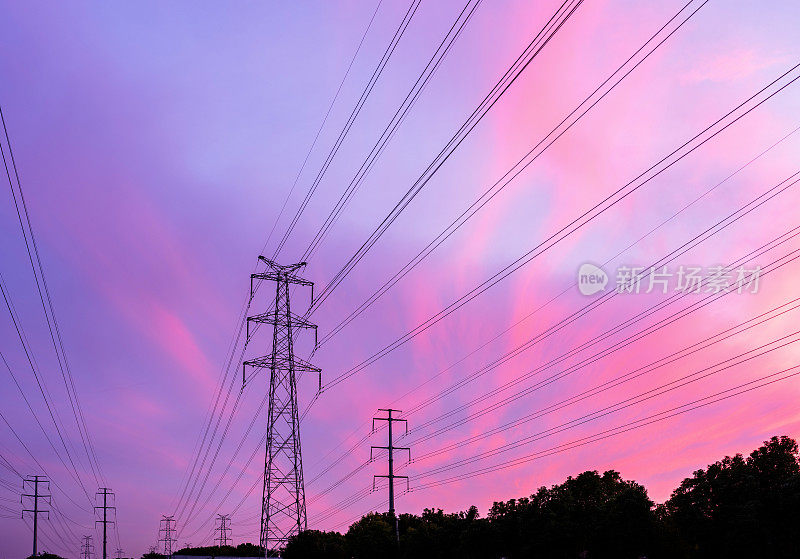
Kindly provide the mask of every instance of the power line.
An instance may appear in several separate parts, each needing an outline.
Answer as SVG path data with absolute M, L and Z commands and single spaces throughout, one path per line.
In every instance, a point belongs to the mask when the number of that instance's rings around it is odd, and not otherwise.
M 238 330 L 231 342 L 229 349 L 230 356 L 227 360 L 227 364 L 220 382 L 220 387 L 218 391 L 201 436 L 199 440 L 199 448 L 196 454 L 193 450 L 193 457 L 191 469 L 187 469 L 188 476 L 181 492 L 175 508 L 176 513 L 182 502 L 191 479 L 194 475 L 195 469 L 200 459 L 200 455 L 205 445 L 206 439 L 215 414 L 224 385 L 231 368 L 233 359 L 246 323 L 246 317 L 252 297 L 251 295 L 245 303 L 240 313 Z M 337 99 L 342 87 L 359 52 L 383 1 L 379 0 L 354 54 L 330 105 L 289 192 L 264 244 L 264 251 L 269 242 L 288 201 L 296 185 L 315 146 L 320 134 Z M 403 29 L 408 15 L 408 11 L 398 29 Z M 397 32 L 387 49 L 388 52 L 397 36 Z M 234 384 L 230 383 L 229 392 Z M 242 357 L 244 352 L 244 348 L 242 348 Z M 242 362 L 241 356 L 238 363 Z M 223 406 L 223 414 L 225 406 Z M 212 442 L 214 437 L 212 434 Z
M 14 310 L 9 294 L 4 285 L 4 281 L 0 273 L 0 292 L 2 296 L 27 360 L 59 438 L 72 468 L 71 472 L 50 440 L 23 392 L 5 358 L 3 360 L 30 410 L 54 450 L 64 466 L 73 476 L 83 490 L 87 498 L 91 502 L 89 495 L 79 475 L 78 470 L 67 447 L 65 439 L 59 426 L 60 421 L 56 419 L 55 411 L 47 395 L 47 390 L 34 362 L 32 351 L 28 346 L 21 324 Z
M 606 382 L 540 410 L 525 415 L 484 432 L 470 436 L 457 442 L 450 443 L 422 456 L 440 454 L 458 446 L 483 440 L 493 435 L 529 422 L 543 415 L 584 400 L 640 377 L 756 327 L 798 308 L 800 304 L 758 321 L 754 321 L 799 300 L 799 298 L 706 338 Z M 572 373 L 595 363 L 617 351 L 697 311 L 722 297 L 715 297 L 696 306 L 672 315 L 619 342 L 514 395 L 515 399 L 528 395 Z M 414 443 L 419 443 L 464 424 L 496 409 L 501 405 L 506 405 L 504 401 L 476 411 L 465 418 L 415 440 Z M 540 367 L 535 370 L 539 371 L 547 367 Z
M 41 541 L 52 549 L 60 550 L 66 554 L 70 554 L 71 550 L 69 545 L 68 545 L 62 540 L 56 532 L 57 541 L 51 539 L 49 535 L 44 532 L 40 534 Z M 24 518 L 23 521 L 27 529 L 32 532 L 34 528 L 31 526 L 26 518 Z M 14 518 L 19 518 L 18 516 Z
M 800 375 L 800 364 L 775 372 L 715 393 L 637 420 L 567 443 L 498 464 L 444 479 L 420 485 L 417 489 L 425 489 L 451 483 L 529 463 L 534 460 L 612 437 L 662 421 L 772 384 Z
M 510 169 L 406 264 L 320 340 L 321 347 L 361 314 L 426 258 L 496 196 L 543 153 L 628 76 L 706 4 L 708 0 L 703 2 L 664 37 L 635 64 L 631 64 L 640 53 L 675 21 L 695 0 L 690 0 L 609 76 Z M 557 132 L 587 103 L 595 99 L 587 108 L 576 117 L 548 143 L 539 149 L 547 140 Z M 597 95 L 614 77 L 625 69 L 629 64 L 631 66 L 601 95 Z
M 329 155 L 323 168 L 308 193 L 300 209 L 293 220 L 286 234 L 275 252 L 276 256 L 280 250 L 284 243 L 303 211 L 315 189 L 324 174 L 324 172 L 338 149 L 347 133 L 350 127 L 360 111 L 362 106 L 369 94 L 369 93 L 383 70 L 397 43 L 404 33 L 419 4 L 420 0 L 414 0 L 411 4 L 402 21 L 379 63 L 379 64 L 369 81 L 359 101 L 351 114 L 350 120 L 348 118 L 348 123 L 342 131 L 336 144 Z M 246 311 L 245 309 L 242 314 L 242 320 L 239 329 L 239 333 L 237 336 L 237 344 L 238 346 L 238 341 L 245 323 L 244 318 Z M 327 113 L 320 128 L 320 132 L 316 133 L 318 137 L 327 119 Z M 309 156 L 313 148 L 316 141 L 316 137 L 309 151 Z M 338 91 L 331 104 L 331 109 L 338 95 Z M 298 180 L 305 164 L 305 160 L 298 175 Z M 361 41 L 363 43 L 364 38 L 369 29 L 369 25 Z M 360 44 L 353 59 L 354 60 L 362 44 Z M 342 81 L 342 85 L 348 74 L 346 73 Z M 267 243 L 272 234 L 271 231 L 269 237 L 268 235 Z M 374 19 L 375 15 L 374 13 L 371 19 Z M 202 440 L 205 441 L 205 433 Z M 370 20 L 370 27 L 373 20 Z M 308 154 L 305 159 L 308 160 Z M 375 12 L 377 14 L 377 6 Z M 252 300 L 252 296 L 251 294 L 250 300 Z M 230 369 L 230 361 L 228 367 Z M 207 426 L 206 432 L 207 434 L 208 427 Z M 295 178 L 295 183 L 298 181 Z M 194 466 L 191 470 L 194 471 Z M 347 73 L 349 73 L 349 66 Z M 293 184 L 292 189 L 293 191 L 294 186 Z M 273 231 L 275 226 L 273 224 Z M 232 353 L 231 358 L 234 357 Z M 350 66 L 352 66 L 352 60 Z M 244 353 L 244 347 L 242 351 Z M 379 1 L 378 8 L 380 5 Z M 201 450 L 202 448 L 202 443 L 201 444 Z M 330 112 L 330 107 L 328 112 Z M 192 474 L 190 474 L 191 479 Z M 212 416 L 213 418 L 213 411 Z M 212 439 L 213 441 L 213 434 Z
M 412 3 L 411 7 L 410 7 L 408 13 L 407 11 L 406 16 L 401 24 L 400 28 L 398 28 L 399 35 L 396 33 L 394 38 L 392 42 L 389 47 L 387 47 L 387 51 L 386 51 L 388 54 L 385 53 L 385 58 L 382 58 L 382 61 L 384 67 L 386 62 L 388 61 L 388 56 L 390 56 L 394 49 L 392 45 L 392 43 L 396 46 L 396 43 L 402 35 L 404 33 L 405 29 L 410 21 L 410 17 L 413 16 L 414 11 L 416 11 L 416 7 L 414 3 Z M 244 324 L 244 321 L 240 322 L 239 333 L 237 337 L 236 345 L 238 345 L 238 339 L 241 335 Z M 380 63 L 379 66 L 380 70 L 376 69 L 377 74 L 372 74 L 376 81 L 377 77 L 381 74 L 379 73 L 382 72 L 382 67 Z M 353 113 L 351 116 L 353 120 L 360 110 L 360 106 L 357 106 Z M 189 475 L 190 479 L 195 469 L 195 467 L 198 458 L 195 458 L 194 464 L 190 473 Z M 343 140 L 347 132 L 346 131 L 350 129 L 346 126 L 344 130 L 343 129 L 343 134 L 340 135 L 340 138 Z M 206 436 L 208 429 L 208 427 L 206 427 L 206 433 L 204 433 L 201 444 L 201 449 L 204 444 Z M 179 500 L 179 505 L 183 498 L 184 493 L 185 494 L 187 485 L 185 486 L 183 491 Z M 362 94 L 362 98 L 365 102 L 367 96 L 363 95 Z M 326 167 L 324 167 L 322 172 L 320 173 L 324 174 L 324 169 L 326 169 Z M 301 213 L 304 207 L 305 206 L 301 207 L 300 213 Z M 328 160 L 332 159 L 332 155 L 330 155 Z M 280 249 L 280 245 L 277 251 L 276 249 L 276 254 Z M 228 368 L 230 368 L 230 362 L 229 360 Z M 217 402 L 219 399 L 219 392 L 217 398 Z M 317 177 L 321 180 L 321 175 Z M 213 440 L 214 436 L 212 433 L 212 439 L 210 440 Z M 317 187 L 316 186 L 312 186 L 312 189 Z M 366 95 L 368 95 L 369 94 L 367 90 L 364 91 L 367 91 Z M 332 154 L 335 155 L 335 151 L 333 151 Z M 251 301 L 252 299 L 252 293 L 250 299 Z M 243 317 L 244 315 L 246 311 L 244 311 L 243 313 Z M 338 150 L 338 147 L 335 147 L 336 150 Z M 219 421 L 218 420 L 217 425 L 219 425 Z M 212 416 L 214 412 L 215 411 L 212 411 Z M 352 121 L 350 121 L 350 124 L 352 124 Z M 314 192 L 310 192 L 311 195 Z M 299 218 L 299 215 L 295 217 Z M 215 403 L 215 408 L 213 409 L 216 409 L 216 405 Z M 225 405 L 224 407 L 223 405 L 223 411 L 224 409 Z M 372 85 L 374 86 L 374 82 Z M 312 144 L 312 148 L 313 150 L 313 146 Z M 296 222 L 296 220 L 293 221 Z M 370 89 L 371 91 L 371 86 Z M 302 173 L 302 168 L 301 171 Z M 248 338 L 249 340 L 249 335 Z M 246 346 L 246 341 L 245 344 Z M 232 388 L 232 383 L 231 386 Z M 316 400 L 316 395 L 315 398 Z M 202 470 L 202 465 L 201 468 Z M 177 506 L 176 509 L 177 511 Z
M 466 458 L 435 467 L 424 474 L 425 476 L 432 475 L 453 469 L 497 455 L 574 427 L 609 415 L 698 381 L 720 373 L 798 342 L 800 329 L 791 333 L 704 368 L 641 393 L 624 399 L 616 403 L 539 432 L 528 435 L 514 441 L 506 442 L 499 446 L 478 452 Z M 436 454 L 427 452 L 424 459 L 428 459 Z M 466 445 L 458 445 L 450 448 L 460 448 Z M 421 456 L 414 462 L 423 460 Z M 764 351 L 751 355 L 758 350 Z
M 787 134 L 754 157 L 724 179 L 702 193 L 669 217 L 651 229 L 647 233 L 607 260 L 603 265 L 607 264 L 637 244 L 724 183 L 754 162 L 800 129 L 799 126 Z M 529 318 L 577 285 L 574 283 L 554 297 L 528 314 L 511 326 L 493 337 L 489 340 L 454 363 L 427 378 L 425 381 L 396 399 L 395 404 L 431 381 L 457 366 L 486 346 Z M 520 351 L 529 348 L 531 344 L 539 341 L 544 335 L 552 335 L 554 329 L 570 322 L 575 318 L 580 316 L 584 310 L 591 310 L 610 294 L 605 294 L 600 301 L 595 300 L 582 309 L 553 326 L 535 338 L 523 343 L 469 377 L 465 380 L 473 380 L 479 375 L 484 374 L 512 357 L 518 355 Z M 739 219 L 766 201 L 761 199 L 778 189 L 796 174 L 769 190 L 749 204 L 719 222 L 715 226 L 723 225 L 728 219 L 735 218 L 734 221 Z M 365 436 L 357 442 L 335 460 L 328 462 L 326 467 L 308 483 L 312 484 L 354 451 L 369 437 Z M 452 389 L 448 388 L 440 392 L 438 396 L 432 397 L 420 404 L 415 405 L 409 413 L 413 413 L 426 406 L 465 383 L 465 381 L 459 380 Z M 344 442 L 343 440 L 324 456 L 325 459 Z M 745 210 L 748 206 L 755 206 L 743 214 L 736 217 L 739 212 Z M 357 428 L 348 438 L 352 438 L 358 432 Z M 663 258 L 653 266 L 665 263 Z M 713 227 L 708 229 L 704 233 L 711 231 Z M 788 186 L 778 191 L 777 195 Z M 674 250 L 670 255 L 676 255 Z M 683 253 L 689 250 L 688 247 Z M 700 238 L 696 236 L 694 240 Z
M 800 172 L 800 170 L 725 217 L 670 252 L 647 267 L 648 271 L 644 277 L 650 276 L 653 271 L 674 260 L 762 206 L 764 204 L 797 184 L 800 179 L 794 179 Z M 427 399 L 410 410 L 409 414 L 415 413 L 421 409 L 430 405 L 441 398 L 509 360 L 546 338 L 555 334 L 563 328 L 589 312 L 595 310 L 601 305 L 618 296 L 618 292 L 610 291 L 570 315 L 552 327 L 548 328 L 542 333 L 526 341 L 464 379 L 459 380 L 453 387 L 446 389 L 435 396 Z M 690 294 L 688 293 L 676 293 L 666 300 L 680 299 Z M 651 307 L 650 311 L 665 304 L 663 301 Z M 638 317 L 645 317 L 650 313 L 639 313 Z
M 273 254 L 271 260 L 276 260 L 319 185 L 321 181 L 364 105 L 372 90 L 376 84 L 417 10 L 422 0 L 412 0 L 410 5 L 390 42 L 364 88 L 357 102 L 319 171 L 291 222 Z
M 321 305 L 395 220 L 425 186 L 434 174 L 444 163 L 536 57 L 580 6 L 584 0 L 565 0 L 555 13 L 479 105 L 467 119 L 380 224 L 333 278 L 323 290 L 317 302 L 317 306 Z
M 602 263 L 601 267 L 607 265 L 662 227 L 742 171 L 798 131 L 800 127 L 796 127 L 764 150 L 711 187 L 706 190 L 656 225 L 646 233 L 612 256 L 608 258 Z M 543 304 L 537 307 L 509 327 L 500 332 L 454 363 L 429 377 L 423 382 L 406 392 L 394 402 L 397 403 L 441 375 L 452 369 L 473 355 L 501 337 L 523 322 L 529 319 L 545 307 L 578 286 L 577 280 Z
M 220 501 L 220 503 L 212 512 L 208 519 L 198 526 L 196 530 L 186 537 L 193 537 L 199 533 L 206 525 L 214 519 L 214 515 L 220 510 L 222 506 L 227 500 L 244 475 L 260 449 L 263 448 L 266 442 L 266 433 L 258 444 L 254 449 L 250 457 L 241 470 L 234 481 Z M 233 510 L 234 514 L 258 485 L 263 481 L 263 472 L 260 477 L 255 481 L 253 485 L 240 502 Z M 209 499 L 207 499 L 203 506 L 208 504 Z
M 192 501 L 192 505 L 188 510 L 187 517 L 191 517 L 199 500 L 203 490 L 204 489 L 228 432 L 242 396 L 243 392 L 239 391 L 232 407 L 223 431 L 218 443 L 210 464 L 206 472 L 197 494 Z M 195 481 L 189 494 L 190 499 L 195 487 L 200 478 L 200 474 L 202 470 L 211 447 L 209 444 L 198 472 L 198 476 Z M 189 503 L 188 498 L 179 514 L 179 518 L 182 517 Z M 221 414 L 215 429 L 214 434 L 222 418 Z M 186 523 L 182 524 L 185 528 Z
M 223 372 L 213 404 L 209 412 L 197 452 L 193 453 L 192 466 L 174 509 L 174 514 L 182 514 L 193 493 L 206 461 L 220 424 L 224 416 L 236 379 L 235 375 L 231 376 L 231 369 L 239 342 L 246 322 L 242 319 L 233 344 L 230 349 L 230 354 Z M 226 382 L 228 387 L 219 416 L 214 420 Z M 232 420 L 239 398 L 237 398 L 231 410 L 228 423 Z M 238 362 L 242 361 L 247 345 L 246 340 L 240 352 Z M 245 316 L 250 306 L 249 300 L 242 311 Z M 224 439 L 224 435 L 219 443 L 220 447 Z M 207 439 L 210 431 L 211 438 Z
M 64 494 L 66 498 L 72 502 L 75 506 L 88 513 L 91 512 L 74 501 L 67 492 L 62 489 L 55 481 L 52 481 L 52 476 L 47 475 L 47 471 L 36 458 L 19 435 L 13 428 L 1 411 L 0 412 L 0 419 L 5 423 L 16 439 L 29 455 L 44 474 L 50 479 L 52 484 Z
M 231 467 L 242 448 L 247 438 L 259 417 L 258 412 L 266 407 L 268 400 L 268 394 L 262 400 L 257 410 L 253 415 L 251 421 L 233 453 L 229 459 L 222 473 L 217 476 L 217 481 L 203 503 L 197 510 L 195 514 L 187 517 L 185 525 L 188 525 L 208 504 L 221 485 Z M 266 441 L 266 433 L 262 438 L 260 443 L 247 463 L 249 465 L 258 449 L 263 446 Z M 244 468 L 240 476 L 244 474 Z
M 734 267 L 746 261 L 752 257 L 764 254 L 787 241 L 800 235 L 800 226 L 798 226 L 781 235 L 780 235 L 773 240 L 763 245 L 757 249 L 746 254 L 742 257 L 732 263 L 731 266 Z M 772 262 L 763 268 L 762 275 L 763 277 L 800 257 L 795 254 L 800 252 L 799 248 Z M 323 491 L 314 496 L 312 501 L 329 492 L 351 477 L 356 472 L 364 466 L 360 465 L 348 475 L 334 483 Z M 658 324 L 663 325 L 674 321 L 676 315 L 661 320 Z M 641 317 L 653 315 L 653 307 L 637 315 Z M 464 423 L 459 421 L 458 425 L 453 425 L 441 430 L 438 434 Z M 676 298 L 672 297 L 662 304 L 672 304 Z M 692 313 L 702 307 L 694 305 L 697 308 L 687 310 Z M 716 299 L 729 294 L 724 292 L 717 295 Z M 548 364 L 535 370 L 534 373 L 545 368 L 551 364 Z M 414 444 L 419 442 L 424 439 L 418 438 L 411 443 Z M 631 337 L 619 343 L 626 343 L 630 341 Z M 552 379 L 557 377 L 551 377 L 551 379 L 546 379 L 546 383 L 552 382 Z M 515 398 L 520 398 L 523 394 L 517 394 Z M 781 262 L 793 255 L 795 255 L 787 261 Z M 450 416 L 450 413 L 446 413 L 442 417 Z M 596 337 L 595 340 L 605 336 L 603 335 Z M 585 361 L 577 365 L 584 365 Z M 656 308 L 662 305 L 660 303 Z M 493 411 L 492 408 L 487 411 Z M 554 362 L 558 362 L 557 358 Z M 779 244 L 775 245 L 776 241 Z
M 793 67 L 677 148 L 629 182 L 612 193 L 556 232 L 490 277 L 399 338 L 384 347 L 365 360 L 337 376 L 326 385 L 326 389 L 337 385 L 393 351 L 421 333 L 425 331 L 530 262 L 538 256 L 570 235 L 633 193 L 697 149 L 796 81 L 800 76 L 795 76 L 726 124 L 648 177 L 637 184 L 638 181 L 720 123 L 796 70 L 800 64 Z
M 49 290 L 32 223 L 15 159 L 9 132 L 0 106 L 0 117 L 16 184 L 15 190 L 4 151 L 0 142 L 0 150 L 26 248 L 38 293 L 61 374 L 90 468 L 96 479 L 98 475 L 102 477 L 95 450 L 90 437 L 78 396 L 51 296 Z M 25 225 L 23 222 L 20 207 L 25 217 Z
M 753 157 L 747 162 L 683 206 L 679 210 L 663 220 L 619 252 L 605 261 L 600 266 L 604 266 L 623 254 L 659 229 L 755 162 L 798 131 L 800 127 L 796 127 Z M 393 404 L 396 404 L 442 375 L 446 373 L 506 334 L 533 316 L 545 307 L 577 286 L 576 281 L 548 301 L 534 309 L 516 322 L 493 336 L 485 342 L 452 364 L 429 376 L 423 381 L 394 400 Z M 329 460 L 330 455 L 337 450 L 345 443 L 367 427 L 368 423 L 359 426 L 315 462 L 312 467 L 325 461 L 326 467 L 309 481 L 309 485 L 314 484 L 316 480 L 320 478 L 363 444 L 369 436 L 364 436 L 349 448 L 335 460 Z M 320 341 L 321 346 L 325 340 L 324 336 Z
M 509 460 L 500 464 L 479 469 L 447 478 L 419 485 L 415 490 L 422 490 L 517 466 L 544 457 L 594 442 L 682 414 L 776 382 L 800 375 L 800 371 L 777 378 L 782 374 L 798 369 L 800 365 L 791 367 L 690 402 L 601 432 L 566 444 L 556 446 L 539 452 Z M 594 413 L 565 423 L 542 432 L 548 436 L 599 418 L 607 414 L 598 415 Z M 452 465 L 446 465 L 414 477 L 415 480 L 426 478 L 450 469 L 476 461 L 481 457 L 463 459 Z M 319 519 L 319 523 L 346 507 L 360 500 L 366 495 L 361 491 L 332 507 L 333 513 L 329 513 Z M 521 440 L 526 443 L 541 438 L 534 435 Z M 508 444 L 508 449 L 518 447 L 520 441 Z M 489 450 L 485 453 L 487 457 L 497 453 Z M 506 444 L 499 448 L 506 451 Z M 720 398 L 716 397 L 724 394 L 728 394 Z
M 351 60 L 327 110 L 305 157 L 302 162 L 301 166 L 284 200 L 281 208 L 267 237 L 260 253 L 264 254 L 278 223 L 295 188 L 300 178 L 321 134 L 345 82 L 360 51 L 381 5 L 383 0 L 378 1 L 366 28 L 363 33 Z
M 315 235 L 301 258 L 303 260 L 309 260 L 353 196 L 358 188 L 374 165 L 416 101 L 447 55 L 480 4 L 482 0 L 468 0 L 454 22 L 449 29 L 401 104 L 397 109 L 354 176 Z

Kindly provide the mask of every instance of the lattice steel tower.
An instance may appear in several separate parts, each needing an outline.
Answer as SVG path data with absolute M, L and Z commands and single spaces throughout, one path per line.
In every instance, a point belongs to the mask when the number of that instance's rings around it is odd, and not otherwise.
M 173 552 L 173 543 L 177 542 L 174 535 L 175 531 L 175 520 L 173 516 L 162 515 L 159 526 L 159 542 L 163 542 L 164 546 L 164 550 L 163 554 L 168 557 L 171 557 Z M 164 535 L 163 539 L 161 536 L 162 532 Z
M 219 525 L 215 528 L 215 532 L 219 532 L 219 536 L 214 539 L 218 541 L 220 547 L 228 546 L 229 544 L 231 528 L 230 525 L 230 515 L 217 514 L 216 520 Z
M 247 339 L 250 340 L 250 323 L 273 325 L 272 350 L 270 355 L 246 361 L 243 368 L 243 384 L 248 383 L 247 368 L 270 369 L 268 418 L 260 538 L 266 557 L 278 556 L 291 536 L 298 533 L 307 526 L 298 413 L 296 374 L 304 372 L 320 373 L 320 370 L 295 355 L 293 347 L 295 328 L 312 328 L 316 332 L 316 326 L 290 310 L 290 285 L 311 286 L 311 302 L 313 306 L 313 283 L 296 275 L 306 264 L 305 262 L 286 266 L 279 265 L 260 255 L 259 259 L 268 266 L 264 272 L 251 275 L 250 296 L 255 296 L 253 281 L 275 281 L 276 289 L 273 307 L 264 313 L 247 317 Z
M 92 535 L 83 536 L 83 541 L 81 544 L 81 559 L 91 559 L 94 552 L 94 546 L 92 542 Z

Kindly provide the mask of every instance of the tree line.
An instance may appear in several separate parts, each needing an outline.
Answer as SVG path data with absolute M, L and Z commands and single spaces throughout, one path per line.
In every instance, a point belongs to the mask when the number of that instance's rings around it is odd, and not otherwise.
M 474 505 L 466 511 L 446 513 L 440 509 L 425 509 L 421 515 L 401 514 L 398 518 L 400 535 L 399 546 L 395 538 L 392 516 L 376 513 L 365 515 L 344 533 L 307 530 L 291 538 L 282 556 L 286 559 L 409 559 L 413 558 L 516 559 L 601 559 L 800 558 L 800 460 L 796 441 L 784 436 L 771 438 L 747 457 L 737 454 L 714 463 L 683 480 L 664 504 L 655 505 L 643 485 L 622 478 L 617 471 L 587 471 L 551 487 L 542 487 L 530 496 L 494 503 L 484 519 Z
M 398 518 L 400 537 L 399 546 L 394 536 L 393 519 L 386 513 L 370 513 L 351 525 L 346 533 L 307 530 L 291 538 L 283 554 L 284 559 L 554 559 L 787 559 L 800 557 L 800 458 L 797 441 L 785 436 L 773 437 L 747 456 L 726 457 L 684 479 L 665 503 L 656 505 L 649 497 L 645 487 L 611 470 L 601 473 L 589 470 L 551 487 L 540 487 L 533 495 L 494 503 L 483 518 L 475 505 L 464 511 L 449 514 L 440 509 L 424 509 L 421 515 L 401 514 Z M 251 543 L 231 547 L 182 548 L 177 555 L 263 557 L 264 549 Z M 141 559 L 166 559 L 158 553 L 146 553 Z M 62 559 L 53 554 L 41 554 L 39 558 Z

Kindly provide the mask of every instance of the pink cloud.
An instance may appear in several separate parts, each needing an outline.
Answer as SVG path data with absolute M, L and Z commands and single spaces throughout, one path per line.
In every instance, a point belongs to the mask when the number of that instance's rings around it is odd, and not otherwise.
M 790 60 L 789 56 L 776 54 L 768 55 L 758 52 L 754 49 L 749 48 L 719 53 L 700 60 L 686 73 L 682 77 L 683 82 L 701 82 L 705 81 L 718 82 L 728 82 L 744 79 L 761 70 L 785 63 Z

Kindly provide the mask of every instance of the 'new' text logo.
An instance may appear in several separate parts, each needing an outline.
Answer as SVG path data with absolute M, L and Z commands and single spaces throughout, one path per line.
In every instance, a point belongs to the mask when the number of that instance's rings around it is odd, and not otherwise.
M 608 277 L 603 269 L 593 264 L 585 263 L 580 266 L 578 273 L 578 287 L 580 292 L 584 295 L 592 295 L 600 291 L 604 290 L 608 282 Z

